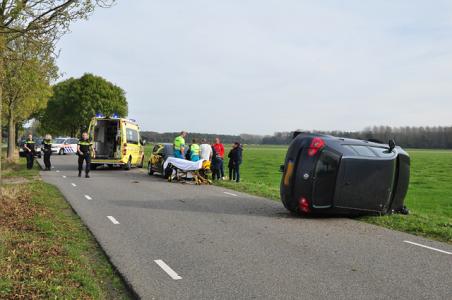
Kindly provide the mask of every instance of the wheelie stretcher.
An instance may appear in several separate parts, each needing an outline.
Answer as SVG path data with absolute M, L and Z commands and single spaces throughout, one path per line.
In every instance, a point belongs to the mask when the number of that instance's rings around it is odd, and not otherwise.
M 206 184 L 211 184 L 211 182 L 207 177 L 210 170 L 210 161 L 206 160 L 201 160 L 194 162 L 186 160 L 173 157 L 168 157 L 164 163 L 163 167 L 164 175 L 170 182 L 175 181 L 186 183 L 191 178 L 197 185 Z

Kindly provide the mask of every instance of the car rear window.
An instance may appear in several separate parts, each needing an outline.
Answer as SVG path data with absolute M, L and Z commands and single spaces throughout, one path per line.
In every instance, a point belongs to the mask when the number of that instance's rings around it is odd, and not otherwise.
M 315 181 L 313 195 L 313 204 L 318 207 L 323 206 L 331 206 L 333 200 L 336 183 L 337 174 L 339 166 L 340 156 L 328 150 L 323 150 L 320 155 L 315 168 Z

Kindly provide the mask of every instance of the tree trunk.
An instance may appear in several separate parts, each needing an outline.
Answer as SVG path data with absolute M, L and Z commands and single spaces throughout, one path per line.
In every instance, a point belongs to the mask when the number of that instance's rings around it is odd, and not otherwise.
M 16 140 L 15 135 L 16 129 L 13 111 L 11 108 L 9 112 L 8 133 L 8 141 L 7 158 L 9 159 L 13 159 L 14 157 L 15 148 L 16 144 Z

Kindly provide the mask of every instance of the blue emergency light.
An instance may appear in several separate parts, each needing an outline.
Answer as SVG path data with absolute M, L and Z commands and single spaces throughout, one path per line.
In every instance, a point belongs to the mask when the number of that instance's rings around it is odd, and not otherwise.
M 119 115 L 116 113 L 115 112 L 112 116 L 112 118 L 119 118 Z
M 104 115 L 100 113 L 97 113 L 96 116 L 96 118 L 104 118 Z

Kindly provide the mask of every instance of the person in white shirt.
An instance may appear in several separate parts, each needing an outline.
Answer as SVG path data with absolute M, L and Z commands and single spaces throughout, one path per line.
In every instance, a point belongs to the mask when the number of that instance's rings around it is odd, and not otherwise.
M 200 159 L 203 160 L 211 160 L 212 156 L 212 146 L 207 143 L 206 139 L 202 139 L 202 142 L 200 146 Z

